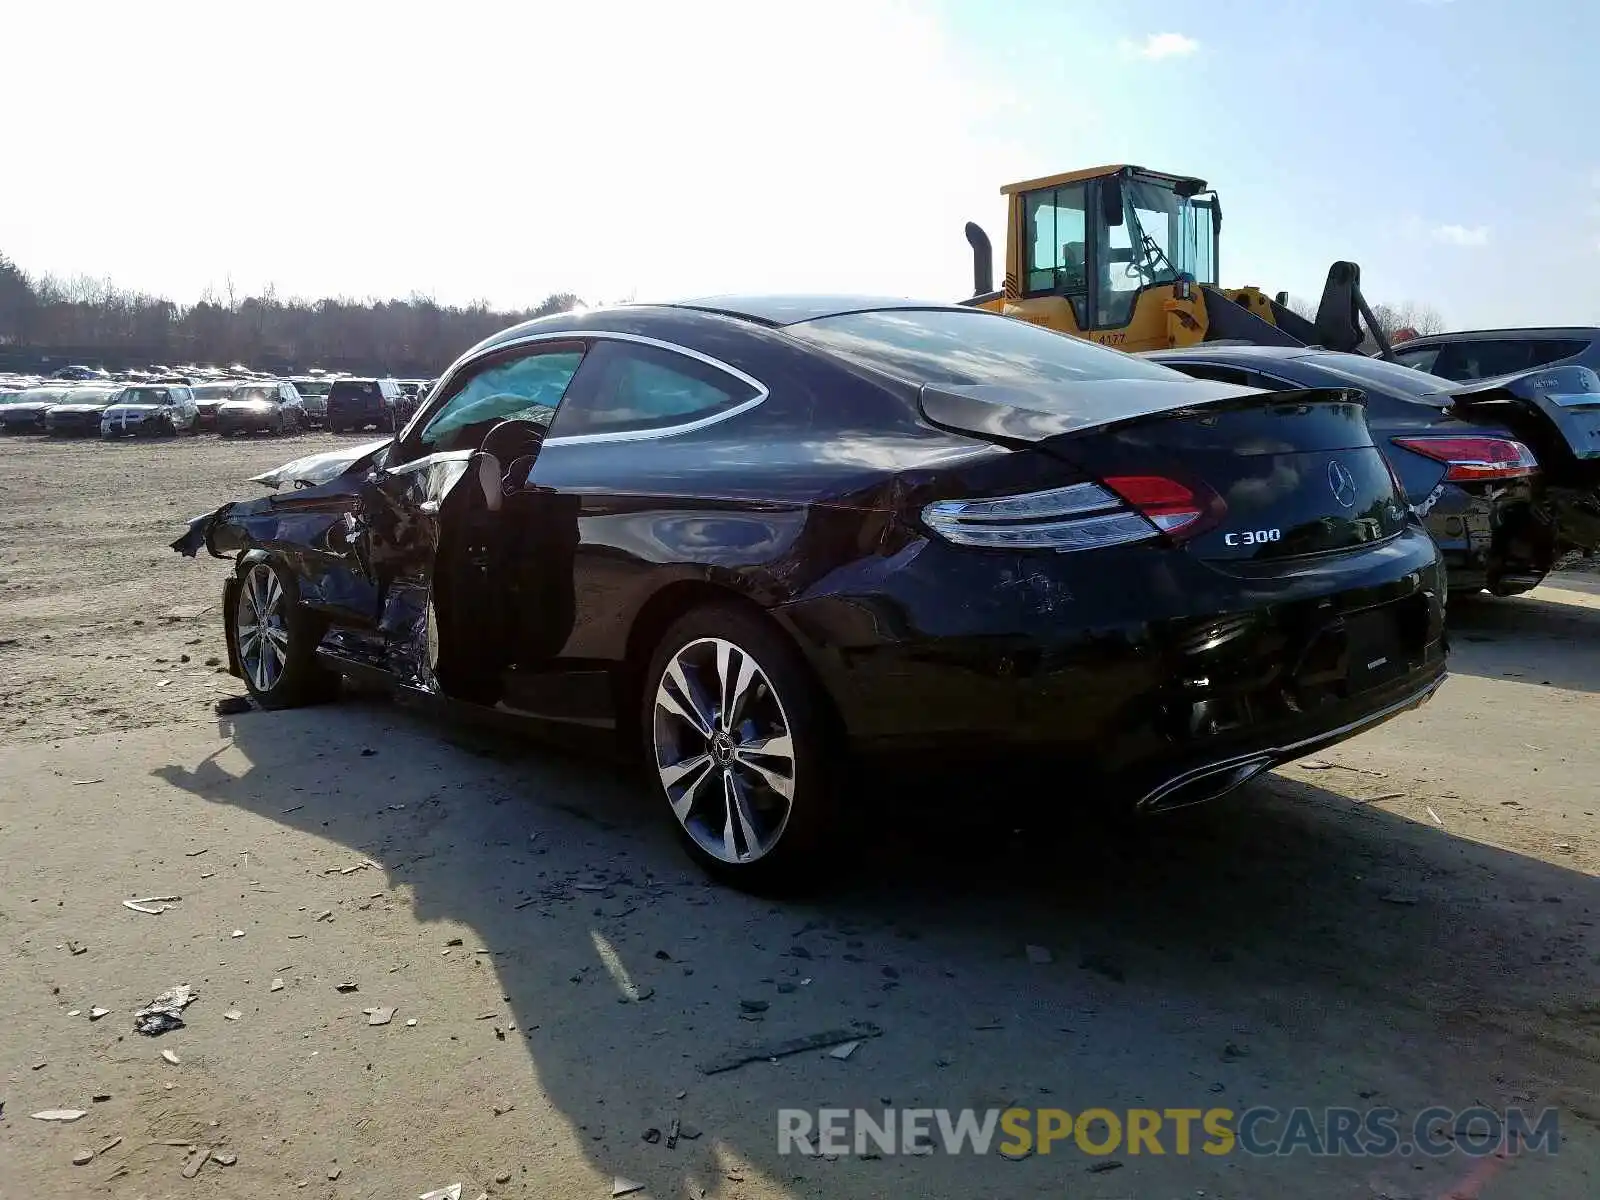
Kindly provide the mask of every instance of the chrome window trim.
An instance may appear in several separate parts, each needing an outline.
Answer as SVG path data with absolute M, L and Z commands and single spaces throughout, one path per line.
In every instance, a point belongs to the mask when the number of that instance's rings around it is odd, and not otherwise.
M 726 362 L 683 345 L 638 334 L 592 330 L 570 330 L 561 332 L 547 331 L 527 335 L 490 346 L 451 367 L 432 391 L 442 393 L 452 387 L 457 376 L 472 369 L 484 359 L 518 348 L 546 342 L 563 342 L 611 340 L 648 346 L 695 360 L 744 383 L 757 393 L 746 401 L 704 417 L 672 425 L 638 430 L 620 430 L 597 433 L 547 437 L 542 443 L 544 447 L 653 440 L 695 431 L 738 416 L 755 408 L 768 399 L 771 390 L 761 381 Z M 427 410 L 425 405 L 417 411 L 401 435 L 401 441 L 411 436 L 413 424 L 419 433 L 426 423 L 420 424 Z M 555 419 L 560 419 L 558 404 Z

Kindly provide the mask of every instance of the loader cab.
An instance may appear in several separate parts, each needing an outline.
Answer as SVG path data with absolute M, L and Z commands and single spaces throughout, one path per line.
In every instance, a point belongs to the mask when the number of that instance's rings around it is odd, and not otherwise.
M 1168 345 L 1166 299 L 1186 299 L 1198 285 L 1217 285 L 1220 203 L 1203 181 L 1119 164 L 1010 185 L 1001 190 L 1008 198 L 1007 265 L 1002 312 L 1131 351 Z

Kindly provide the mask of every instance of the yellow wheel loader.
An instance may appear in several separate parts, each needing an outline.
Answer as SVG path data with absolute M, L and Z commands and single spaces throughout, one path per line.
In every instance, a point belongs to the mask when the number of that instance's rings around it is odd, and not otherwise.
M 1202 179 L 1161 173 L 1130 165 L 1110 165 L 1007 185 L 1006 271 L 1002 289 L 994 289 L 991 244 L 983 229 L 969 222 L 965 231 L 974 255 L 974 295 L 965 302 L 1131 352 L 1219 341 L 1356 350 L 1363 343 L 1362 320 L 1386 359 L 1392 351 L 1361 293 L 1359 266 L 1341 261 L 1332 265 L 1315 321 L 1306 320 L 1288 308 L 1285 292 L 1272 299 L 1255 286 L 1223 290 L 1218 284 L 1219 239 L 1222 215 L 1219 197 Z

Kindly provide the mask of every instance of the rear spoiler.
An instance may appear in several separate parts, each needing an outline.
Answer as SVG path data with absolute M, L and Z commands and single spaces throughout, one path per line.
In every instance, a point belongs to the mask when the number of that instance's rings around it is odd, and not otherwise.
M 1365 397 L 1359 389 L 1325 388 L 1274 392 L 1205 380 L 1113 379 L 1023 387 L 1010 385 L 924 385 L 919 392 L 919 410 L 933 426 L 1020 447 L 1059 437 L 1115 429 L 1144 419 L 1190 416 L 1208 410 L 1275 404 L 1339 402 L 1365 405 Z

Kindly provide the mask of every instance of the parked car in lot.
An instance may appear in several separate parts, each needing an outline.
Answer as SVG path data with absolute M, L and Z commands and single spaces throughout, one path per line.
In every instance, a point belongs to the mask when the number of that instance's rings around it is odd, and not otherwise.
M 333 381 L 328 394 L 327 413 L 327 428 L 334 433 L 360 430 L 371 426 L 382 432 L 395 432 L 404 421 L 406 416 L 402 392 L 395 380 L 372 378 L 341 378 Z
M 1452 592 L 1469 596 L 1485 589 L 1503 596 L 1536 587 L 1566 550 L 1600 547 L 1600 516 L 1585 517 L 1583 507 L 1594 503 L 1594 468 L 1579 468 L 1561 433 L 1528 397 L 1492 396 L 1503 384 L 1471 388 L 1409 368 L 1359 355 L 1296 348 L 1204 345 L 1186 349 L 1151 352 L 1148 357 L 1199 378 L 1267 389 L 1357 387 L 1365 393 L 1370 427 L 1405 489 L 1408 501 L 1445 553 Z M 1568 418 L 1590 421 L 1586 429 L 1600 429 L 1600 378 L 1579 367 L 1539 373 L 1551 384 L 1591 398 L 1564 406 Z M 1600 444 L 1579 430 L 1579 437 L 1600 452 Z M 1596 410 L 1589 419 L 1582 416 L 1586 406 Z
M 116 385 L 101 384 L 72 388 L 65 392 L 58 403 L 45 410 L 45 431 L 52 436 L 96 436 L 100 432 L 102 415 L 122 389 Z
M 60 383 L 39 386 L 27 389 L 0 407 L 0 432 L 7 434 L 41 434 L 45 432 L 45 414 L 51 407 L 60 402 L 73 385 Z
M 1396 361 L 1437 377 L 1463 382 L 1502 377 L 1544 367 L 1574 365 L 1600 371 L 1600 326 L 1465 331 L 1419 336 L 1394 347 Z
M 197 406 L 199 426 L 203 429 L 216 429 L 216 416 L 219 405 L 231 399 L 237 383 L 229 381 L 202 384 L 194 387 L 192 393 Z
M 121 389 L 101 416 L 100 433 L 103 439 L 112 440 L 127 436 L 169 436 L 181 433 L 194 434 L 200 430 L 198 409 L 190 387 L 173 384 L 142 384 Z
M 217 431 L 222 438 L 253 432 L 267 432 L 279 435 L 299 433 L 309 425 L 304 406 L 294 385 L 286 381 L 266 381 L 236 385 L 230 398 L 217 405 L 215 418 Z
M 327 397 L 333 381 L 325 376 L 293 376 L 287 381 L 294 385 L 302 400 L 307 421 L 312 427 L 320 428 L 325 427 L 327 420 Z
M 853 298 L 722 298 L 551 315 L 499 333 L 457 360 L 401 435 L 299 460 L 257 478 L 285 494 L 231 503 L 194 520 L 173 548 L 235 559 L 223 593 L 228 663 L 267 709 L 330 697 L 343 673 L 479 710 L 613 727 L 642 748 L 665 813 L 695 859 L 719 876 L 753 887 L 805 875 L 831 844 L 851 750 L 1064 759 L 1062 803 L 1129 803 L 1151 811 L 1206 800 L 1277 764 L 1342 740 L 1427 700 L 1444 676 L 1442 560 L 1372 441 L 1358 396 L 1348 387 L 1271 393 L 1190 380 L 1165 367 L 977 309 Z

